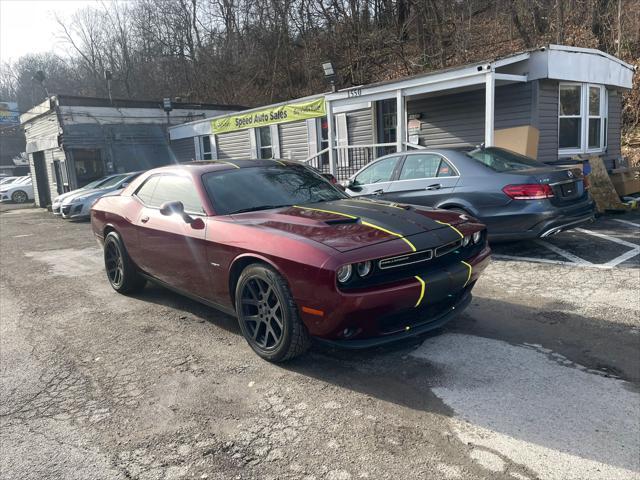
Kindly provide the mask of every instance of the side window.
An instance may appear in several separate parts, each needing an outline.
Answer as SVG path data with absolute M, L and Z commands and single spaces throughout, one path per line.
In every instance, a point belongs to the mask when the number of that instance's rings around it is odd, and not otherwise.
M 399 180 L 403 180 L 427 178 L 433 178 L 437 176 L 442 157 L 435 154 L 419 154 L 415 155 L 408 155 L 405 160 L 402 170 L 400 174 Z
M 134 194 L 146 205 L 151 205 L 152 198 L 160 176 L 152 176 L 143 183 Z
M 457 174 L 453 167 L 449 164 L 446 160 L 442 159 L 439 166 L 438 170 L 437 177 L 448 177 L 457 176 Z
M 390 181 L 399 158 L 400 157 L 390 157 L 373 164 L 364 170 L 355 178 L 356 182 L 362 185 L 371 184 L 382 182 Z
M 148 205 L 158 207 L 164 203 L 170 201 L 181 201 L 186 212 L 197 213 L 204 213 L 198 193 L 190 178 L 174 175 L 163 175 L 158 177 L 159 179 L 153 195 L 152 200 Z

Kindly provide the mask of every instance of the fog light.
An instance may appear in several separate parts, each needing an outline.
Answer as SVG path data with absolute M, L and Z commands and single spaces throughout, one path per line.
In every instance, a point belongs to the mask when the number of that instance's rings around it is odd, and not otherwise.
M 478 244 L 480 241 L 482 236 L 482 232 L 480 231 L 478 231 L 473 233 L 473 242 L 474 244 Z
M 469 236 L 464 236 L 462 240 L 462 246 L 464 247 L 468 246 L 471 240 L 471 237 Z
M 372 262 L 370 261 L 364 261 L 366 262 L 361 262 L 357 264 L 357 272 L 360 277 L 365 277 L 371 273 L 372 267 Z
M 341 267 L 337 270 L 337 278 L 340 283 L 346 283 L 350 278 L 352 274 L 352 265 L 348 264 Z

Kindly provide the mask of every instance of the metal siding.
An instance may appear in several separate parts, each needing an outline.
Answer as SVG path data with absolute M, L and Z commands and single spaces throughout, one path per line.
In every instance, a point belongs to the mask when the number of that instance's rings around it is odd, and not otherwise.
M 241 130 L 233 132 L 216 135 L 217 141 L 218 158 L 222 160 L 229 159 L 246 159 L 251 157 L 250 146 L 249 130 Z
M 539 131 L 538 160 L 545 162 L 554 161 L 558 159 L 558 81 L 538 81 L 536 126 Z
M 347 112 L 346 117 L 348 144 L 351 145 L 369 145 L 374 143 L 373 116 L 371 108 L 362 109 L 362 110 Z
M 309 155 L 309 145 L 308 132 L 306 120 L 295 122 L 279 124 L 280 149 L 281 158 L 299 161 L 305 160 Z
M 51 112 L 23 125 L 27 145 L 29 143 L 47 140 L 55 140 L 57 144 L 57 138 L 60 131 L 58 120 L 55 113 Z M 42 148 L 38 148 L 34 151 L 42 150 Z M 52 147 L 50 144 L 48 148 Z
M 494 127 L 496 130 L 516 127 L 521 126 L 531 125 L 532 121 L 532 98 L 533 86 L 531 82 L 523 82 L 497 87 L 495 94 L 495 123 Z
M 188 162 L 196 159 L 196 153 L 195 146 L 194 137 L 188 137 L 177 140 L 172 140 L 170 146 L 171 144 L 171 150 L 174 156 L 176 161 L 181 162 Z
M 475 146 L 484 142 L 485 93 L 481 90 L 472 91 L 426 98 L 408 102 L 407 110 L 409 114 L 422 113 L 422 126 L 419 134 L 421 145 L 438 148 L 451 148 Z M 532 94 L 533 88 L 530 82 L 513 84 L 496 87 L 495 98 L 495 130 L 531 124 L 532 108 Z
M 409 101 L 407 107 L 408 114 L 421 114 L 420 144 L 428 147 L 439 148 L 447 148 L 466 147 L 478 145 L 484 141 L 484 91 L 472 91 L 460 93 L 427 98 Z
M 621 96 L 618 91 L 613 89 L 608 91 L 608 109 L 607 132 L 607 151 L 604 158 L 606 167 L 610 169 L 614 167 L 614 160 L 618 159 L 621 155 Z

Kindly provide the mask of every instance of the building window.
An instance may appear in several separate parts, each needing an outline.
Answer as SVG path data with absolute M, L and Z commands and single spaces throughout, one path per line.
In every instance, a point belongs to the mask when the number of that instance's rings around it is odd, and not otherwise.
M 257 128 L 257 142 L 258 158 L 263 159 L 272 159 L 273 157 L 271 130 L 272 129 L 268 126 L 264 127 Z
M 206 135 L 200 137 L 200 144 L 201 160 L 212 160 L 213 158 L 212 151 L 211 140 L 210 136 Z
M 606 146 L 607 106 L 607 90 L 601 85 L 574 83 L 559 83 L 559 153 L 570 154 L 603 151 Z

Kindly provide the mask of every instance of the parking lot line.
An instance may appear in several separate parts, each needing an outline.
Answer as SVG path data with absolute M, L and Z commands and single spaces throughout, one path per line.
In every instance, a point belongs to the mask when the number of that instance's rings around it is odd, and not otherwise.
M 537 240 L 536 243 L 552 251 L 576 264 L 581 264 L 584 266 L 593 265 L 593 263 L 579 257 L 567 251 L 547 242 L 541 240 Z
M 626 246 L 633 249 L 640 248 L 637 244 L 632 243 L 613 236 L 594 231 L 582 229 L 583 228 L 576 228 L 575 231 L 576 231 L 608 240 L 615 243 Z
M 602 264 L 592 264 L 578 263 L 566 261 L 556 260 L 541 258 L 499 254 L 493 254 L 492 258 L 500 260 L 527 261 L 529 262 L 540 263 L 569 266 L 600 268 L 613 268 L 610 266 L 606 266 Z
M 640 224 L 632 222 L 627 220 L 617 219 L 612 219 L 612 220 L 623 224 L 632 226 L 638 228 L 640 228 Z

